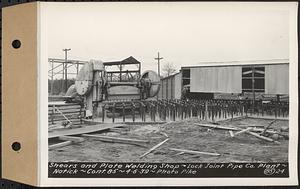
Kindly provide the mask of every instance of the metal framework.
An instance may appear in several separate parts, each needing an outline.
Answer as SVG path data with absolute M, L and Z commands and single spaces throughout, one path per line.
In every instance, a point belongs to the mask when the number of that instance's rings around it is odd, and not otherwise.
M 134 57 L 131 56 L 121 61 L 106 62 L 102 63 L 104 64 L 104 67 L 107 72 L 107 77 L 109 81 L 115 81 L 119 82 L 126 81 L 133 81 L 141 75 L 141 63 L 134 58 Z M 124 69 L 124 67 L 127 65 L 137 65 L 135 66 L 138 67 L 133 70 Z M 111 71 L 107 71 L 108 69 L 108 67 L 112 67 L 116 68 L 115 70 Z
M 62 86 L 63 91 L 61 92 L 65 92 L 67 91 L 67 87 L 63 87 L 67 85 L 68 76 L 71 75 L 77 75 L 79 71 L 81 65 L 88 62 L 89 61 L 71 60 L 59 59 L 53 58 L 49 58 L 48 61 L 50 68 L 48 71 L 48 77 L 51 81 L 51 90 L 50 94 L 53 95 L 53 90 L 54 78 L 59 75 L 61 75 L 62 80 L 63 79 L 61 84 Z M 76 72 L 71 72 L 70 69 L 71 67 L 75 67 L 76 68 Z
M 49 58 L 48 61 L 50 69 L 48 71 L 48 77 L 51 81 L 51 90 L 50 94 L 53 95 L 53 90 L 54 78 L 58 78 L 56 77 L 62 78 L 62 83 L 61 83 L 63 91 L 61 92 L 66 92 L 67 90 L 67 81 L 69 76 L 72 75 L 77 75 L 80 69 L 83 64 L 88 63 L 88 61 L 74 60 L 69 59 L 67 60 L 65 59 Z M 131 56 L 121 61 L 104 62 L 103 64 L 106 71 L 108 67 L 112 67 L 116 68 L 115 70 L 111 71 L 107 71 L 107 77 L 109 81 L 116 81 L 120 82 L 125 81 L 133 81 L 141 75 L 141 62 L 137 61 L 134 57 Z M 127 65 L 136 65 L 136 69 L 125 69 L 123 68 Z M 73 67 L 75 67 L 76 72 L 73 72 L 69 69 Z

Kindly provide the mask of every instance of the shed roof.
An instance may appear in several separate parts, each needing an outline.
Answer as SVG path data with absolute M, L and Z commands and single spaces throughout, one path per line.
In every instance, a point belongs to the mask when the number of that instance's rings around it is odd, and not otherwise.
M 133 57 L 131 56 L 121 61 L 103 62 L 105 63 L 102 63 L 106 66 L 110 66 L 124 64 L 122 65 L 127 64 L 140 64 L 140 62 Z
M 257 60 L 239 61 L 233 61 L 215 62 L 202 62 L 198 64 L 196 64 L 189 66 L 182 66 L 182 68 L 186 68 L 201 67 L 213 67 L 226 66 L 230 66 L 253 65 L 266 65 L 283 64 L 289 64 L 289 59 L 270 59 L 268 60 Z

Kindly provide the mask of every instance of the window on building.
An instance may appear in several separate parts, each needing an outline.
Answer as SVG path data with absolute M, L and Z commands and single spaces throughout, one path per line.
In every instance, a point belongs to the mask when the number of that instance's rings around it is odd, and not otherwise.
M 261 66 L 251 66 L 246 67 L 243 67 L 242 70 L 242 91 L 245 92 L 252 92 L 252 87 L 255 87 L 254 88 L 254 92 L 264 92 L 265 90 L 265 67 Z M 252 81 L 254 78 L 254 86 L 253 86 Z
M 183 83 L 182 84 L 183 86 L 191 84 L 190 83 L 190 69 L 182 69 L 182 81 Z

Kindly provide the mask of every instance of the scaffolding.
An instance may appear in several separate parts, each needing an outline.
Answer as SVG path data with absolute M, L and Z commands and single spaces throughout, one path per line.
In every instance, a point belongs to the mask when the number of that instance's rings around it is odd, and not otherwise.
M 50 90 L 50 95 L 53 95 L 53 89 L 54 79 L 61 78 L 61 87 L 62 91 L 61 92 L 65 93 L 68 89 L 68 78 L 73 78 L 77 76 L 79 71 L 84 64 L 89 62 L 88 61 L 74 60 L 69 59 L 67 60 L 65 59 L 49 58 L 48 61 L 49 64 L 48 77 L 51 82 L 50 85 L 51 85 Z M 118 82 L 127 81 L 134 81 L 135 79 L 140 77 L 141 73 L 141 63 L 131 56 L 121 61 L 104 62 L 103 64 L 107 74 L 108 80 L 113 81 L 120 81 Z M 135 69 L 124 69 L 128 65 L 135 65 Z M 116 68 L 111 70 L 112 67 Z
M 67 87 L 68 79 L 70 75 L 77 75 L 82 65 L 88 62 L 89 61 L 71 60 L 59 59 L 53 58 L 49 58 L 48 61 L 49 64 L 48 77 L 51 81 L 50 95 L 53 95 L 53 90 L 54 78 L 61 78 L 62 80 L 61 84 L 62 90 L 61 92 L 66 92 L 68 88 Z M 71 70 L 72 67 L 75 67 L 76 72 L 72 71 Z

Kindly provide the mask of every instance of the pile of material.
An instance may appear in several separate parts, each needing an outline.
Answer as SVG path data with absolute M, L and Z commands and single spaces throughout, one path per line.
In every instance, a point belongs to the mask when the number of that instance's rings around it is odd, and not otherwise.
M 138 162 L 142 161 L 151 162 L 266 162 L 279 161 L 283 162 L 287 161 L 288 147 L 288 121 L 284 120 L 272 120 L 242 117 L 232 120 L 226 120 L 215 123 L 204 121 L 194 118 L 181 121 L 170 122 L 162 124 L 141 123 L 129 124 L 115 124 L 107 125 L 97 132 L 93 132 L 77 133 L 71 136 L 61 136 L 52 139 L 58 139 L 63 145 L 55 145 L 49 153 L 49 159 L 53 161 L 76 161 L 80 160 L 107 161 L 117 161 L 123 162 L 127 161 Z M 74 153 L 79 151 L 80 148 L 80 153 Z

